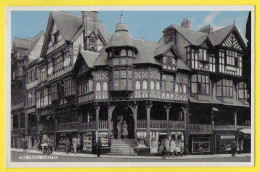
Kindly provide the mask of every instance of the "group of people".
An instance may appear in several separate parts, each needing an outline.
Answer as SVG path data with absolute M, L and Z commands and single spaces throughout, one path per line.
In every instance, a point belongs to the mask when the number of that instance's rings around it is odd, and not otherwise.
M 178 156 L 182 156 L 184 152 L 184 143 L 182 142 L 175 142 L 175 140 L 170 138 L 171 139 L 166 139 L 163 145 L 162 156 L 162 158 L 165 158 L 167 156 L 169 157 L 170 156 L 174 157 L 175 155 Z
M 72 143 L 74 154 L 76 154 L 80 151 L 81 141 L 80 137 L 74 136 L 76 137 L 72 138 Z M 71 144 L 69 138 L 67 137 L 65 141 L 65 150 L 67 154 L 70 152 L 71 148 Z
M 53 151 L 54 141 L 53 139 L 48 137 L 49 136 L 44 136 L 46 137 L 41 137 L 43 138 L 39 140 L 39 145 L 41 151 L 42 149 L 43 154 L 52 154 Z
M 117 139 L 121 139 L 121 137 L 122 135 L 124 139 L 127 139 L 128 133 L 128 128 L 127 130 L 128 126 L 125 120 L 120 119 L 118 123 L 117 124 L 117 128 L 118 132 Z

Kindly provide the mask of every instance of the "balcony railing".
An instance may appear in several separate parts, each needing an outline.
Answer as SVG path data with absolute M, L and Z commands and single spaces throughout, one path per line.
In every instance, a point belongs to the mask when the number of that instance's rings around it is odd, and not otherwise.
M 236 129 L 235 125 L 214 125 L 213 129 L 216 130 L 227 130 L 225 131 L 230 130 L 236 130 Z
M 78 122 L 73 122 L 69 123 L 62 123 L 58 125 L 58 131 L 62 131 L 73 130 L 78 130 Z
M 29 128 L 30 132 L 33 133 L 37 133 L 38 131 L 38 127 L 36 126 L 34 127 Z
M 45 124 L 41 125 L 40 126 L 40 131 L 43 132 L 50 132 L 55 131 L 55 125 L 54 124 L 50 125 L 45 125 L 47 124 L 43 125 Z
M 211 134 L 213 133 L 213 129 L 212 125 L 198 124 L 189 124 L 189 128 L 190 134 Z
M 166 128 L 167 128 L 167 121 L 165 120 L 151 120 L 150 123 L 150 127 L 153 128 L 159 129 Z
M 185 125 L 184 121 L 174 121 L 170 120 L 169 123 L 169 127 L 170 129 L 185 130 Z
M 19 128 L 17 129 L 13 129 L 12 132 L 13 136 L 15 133 L 15 135 L 20 134 L 20 129 Z
M 24 103 L 21 103 L 11 106 L 11 110 L 16 110 L 24 107 Z
M 89 121 L 91 122 L 83 123 L 82 126 L 82 130 L 87 130 L 96 129 L 96 121 Z M 106 120 L 100 120 L 99 123 L 99 130 L 108 130 L 108 121 Z M 113 127 L 113 122 L 111 122 L 111 130 Z
M 96 129 L 96 121 L 90 121 L 86 123 L 83 123 L 82 126 L 82 130 L 87 130 Z
M 146 129 L 147 127 L 147 121 L 145 120 L 137 120 L 137 128 L 140 129 Z

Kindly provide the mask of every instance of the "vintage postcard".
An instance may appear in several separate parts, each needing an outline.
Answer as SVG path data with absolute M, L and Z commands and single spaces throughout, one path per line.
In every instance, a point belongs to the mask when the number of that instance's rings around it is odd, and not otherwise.
M 7 106 L 6 115 L 6 155 L 7 167 L 118 167 L 199 166 L 254 166 L 254 102 L 255 98 L 254 91 L 254 33 L 254 6 L 163 6 L 95 7 L 87 7 L 6 7 L 6 14 L 6 69 Z

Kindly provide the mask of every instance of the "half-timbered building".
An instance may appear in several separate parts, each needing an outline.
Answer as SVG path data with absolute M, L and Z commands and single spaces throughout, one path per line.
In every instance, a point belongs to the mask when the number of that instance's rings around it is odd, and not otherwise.
M 111 154 L 126 154 L 130 155 L 157 154 L 161 151 L 167 138 L 173 139 L 178 147 L 185 153 L 201 154 L 208 153 L 222 153 L 230 151 L 230 143 L 236 140 L 241 151 L 250 151 L 250 112 L 247 89 L 243 74 L 243 64 L 246 59 L 246 46 L 238 30 L 234 24 L 215 31 L 208 25 L 197 31 L 192 30 L 191 20 L 187 18 L 182 22 L 181 26 L 171 25 L 164 29 L 162 38 L 157 42 L 135 39 L 131 34 L 121 15 L 121 22 L 116 25 L 115 31 L 111 36 L 106 30 L 102 22 L 98 20 L 98 12 L 83 11 L 81 17 L 76 15 L 62 12 L 51 12 L 49 19 L 41 54 L 42 61 L 38 62 L 39 74 L 36 96 L 36 106 L 38 114 L 38 125 L 40 136 L 47 135 L 52 139 L 57 150 L 64 150 L 65 138 L 79 137 L 80 143 L 80 150 L 84 152 L 94 152 L 97 139 L 101 139 L 103 152 Z M 126 121 L 128 133 L 127 139 L 122 139 L 119 126 L 122 121 Z

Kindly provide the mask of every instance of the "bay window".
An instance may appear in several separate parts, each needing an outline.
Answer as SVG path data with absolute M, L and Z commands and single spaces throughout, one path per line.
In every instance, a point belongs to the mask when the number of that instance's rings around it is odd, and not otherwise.
M 233 81 L 231 80 L 223 79 L 217 82 L 217 96 L 220 97 L 233 97 Z
M 245 82 L 241 82 L 238 84 L 239 94 L 239 99 L 248 99 L 249 97 L 249 95 L 246 88 L 247 86 Z
M 203 75 L 199 74 L 197 75 L 193 75 L 191 79 L 191 93 L 194 94 L 201 94 L 208 95 L 210 94 L 210 90 L 209 77 L 208 75 Z
M 114 70 L 113 73 L 113 83 L 112 88 L 113 86 L 112 90 L 125 90 L 129 89 L 132 90 L 132 71 L 125 69 L 122 69 L 118 70 Z
M 58 99 L 57 90 L 57 85 L 55 85 L 57 84 L 53 85 L 50 87 L 49 94 L 49 104 L 51 104 L 51 101 L 54 100 Z
M 67 78 L 64 82 L 64 96 L 67 96 L 74 95 L 75 92 L 74 87 L 74 83 L 70 77 L 68 80 Z

